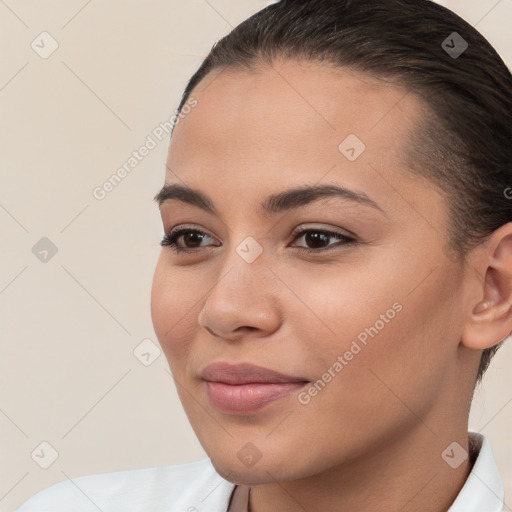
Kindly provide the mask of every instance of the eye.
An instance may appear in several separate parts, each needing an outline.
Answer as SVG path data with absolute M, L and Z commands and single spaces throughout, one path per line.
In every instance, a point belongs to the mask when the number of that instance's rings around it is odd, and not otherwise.
M 190 228 L 183 227 L 178 229 L 172 230 L 169 234 L 165 234 L 160 244 L 162 247 L 167 246 L 172 248 L 176 253 L 186 252 L 191 253 L 199 251 L 204 246 L 200 244 L 206 239 L 211 238 L 209 235 L 202 231 Z M 184 247 L 178 242 L 182 241 L 185 246 Z
M 355 238 L 344 234 L 326 230 L 310 228 L 297 230 L 292 233 L 294 241 L 303 237 L 307 247 L 294 246 L 300 250 L 309 253 L 318 253 L 329 249 L 333 245 L 349 246 L 357 243 Z M 182 228 L 172 230 L 169 234 L 165 234 L 159 245 L 170 247 L 177 253 L 193 253 L 199 251 L 206 246 L 202 242 L 211 238 L 208 234 L 203 231 L 194 228 L 180 227 Z M 330 239 L 336 240 L 338 244 L 329 243 Z
M 353 245 L 357 242 L 355 238 L 344 234 L 331 231 L 311 228 L 305 229 L 298 230 L 293 232 L 294 241 L 304 237 L 304 242 L 306 243 L 306 247 L 297 246 L 299 249 L 308 253 L 318 253 L 327 250 L 333 250 L 329 247 L 338 245 L 345 246 Z M 334 239 L 341 243 L 338 244 L 329 243 L 330 239 Z

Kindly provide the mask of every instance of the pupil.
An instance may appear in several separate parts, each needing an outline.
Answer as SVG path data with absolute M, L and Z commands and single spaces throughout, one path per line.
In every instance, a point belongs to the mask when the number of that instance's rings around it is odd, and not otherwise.
M 304 236 L 306 236 L 306 241 L 307 245 L 312 246 L 314 246 L 312 248 L 320 248 L 325 246 L 326 245 L 321 242 L 327 240 L 324 240 L 329 238 L 326 234 L 320 233 L 308 233 Z M 320 246 L 318 243 L 320 239 Z
M 202 238 L 201 234 L 193 232 L 192 233 L 188 233 L 184 235 L 185 240 L 185 244 L 188 246 L 190 245 L 193 247 L 195 247 L 194 243 L 196 242 L 199 246 Z

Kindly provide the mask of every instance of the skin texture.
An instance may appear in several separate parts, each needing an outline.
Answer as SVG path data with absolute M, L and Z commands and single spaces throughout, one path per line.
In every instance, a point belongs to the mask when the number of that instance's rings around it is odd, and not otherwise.
M 180 183 L 201 190 L 215 204 L 219 217 L 174 199 L 160 205 L 165 233 L 182 224 L 207 233 L 198 252 L 177 254 L 169 247 L 163 247 L 154 275 L 151 305 L 154 328 L 171 368 L 184 409 L 198 438 L 219 473 L 232 482 L 253 486 L 250 497 L 251 512 L 312 510 L 335 511 L 446 511 L 457 496 L 471 468 L 469 459 L 453 470 L 440 455 L 454 440 L 467 450 L 467 420 L 481 350 L 501 341 L 511 330 L 511 225 L 504 226 L 471 253 L 464 267 L 446 255 L 448 213 L 442 194 L 432 182 L 413 175 L 404 164 L 403 152 L 410 134 L 425 109 L 421 99 L 397 87 L 346 69 L 333 69 L 319 64 L 282 60 L 251 70 L 217 70 L 200 83 L 193 94 L 198 103 L 176 126 L 170 147 L 165 183 Z M 345 353 L 360 333 L 373 325 L 397 302 L 401 308 L 307 405 L 299 403 L 296 392 L 248 415 L 220 413 L 210 402 L 199 373 L 209 362 L 248 362 L 315 382 Z M 383 211 L 342 198 L 327 198 L 287 212 L 261 214 L 258 206 L 267 196 L 299 185 L 333 184 L 366 193 Z M 315 255 L 298 248 L 319 248 L 304 235 L 294 239 L 291 232 L 298 226 L 356 236 L 356 243 L 348 246 L 334 237 L 326 238 Z M 337 147 L 350 134 L 355 134 L 367 147 L 355 161 L 349 161 Z M 250 235 L 264 250 L 254 262 L 246 263 L 235 250 Z M 236 455 L 250 441 L 262 457 L 249 468 Z

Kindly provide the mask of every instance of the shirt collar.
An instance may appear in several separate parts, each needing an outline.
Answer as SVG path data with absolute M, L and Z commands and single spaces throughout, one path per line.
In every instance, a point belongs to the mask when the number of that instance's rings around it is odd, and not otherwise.
M 447 512 L 501 512 L 504 505 L 504 486 L 496 464 L 489 440 L 481 434 L 473 432 L 469 432 L 470 442 L 478 454 L 470 474 L 455 501 Z

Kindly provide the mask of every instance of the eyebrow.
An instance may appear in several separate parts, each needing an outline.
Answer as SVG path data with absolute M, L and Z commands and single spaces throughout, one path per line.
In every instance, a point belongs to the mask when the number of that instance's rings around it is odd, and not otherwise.
M 357 191 L 334 185 L 314 185 L 290 189 L 268 196 L 260 205 L 261 214 L 273 214 L 299 208 L 311 203 L 333 197 L 337 197 L 373 208 L 385 213 L 375 201 L 362 191 Z M 179 184 L 164 185 L 154 198 L 160 208 L 164 202 L 171 200 L 177 200 L 197 207 L 214 215 L 219 216 L 218 212 L 210 198 L 198 190 Z

